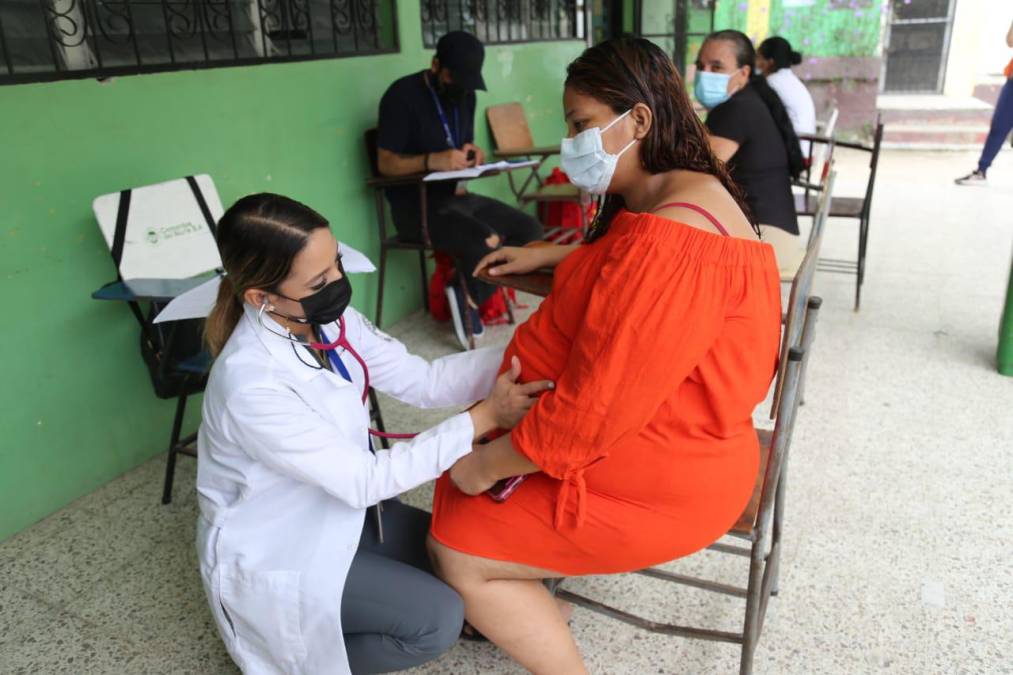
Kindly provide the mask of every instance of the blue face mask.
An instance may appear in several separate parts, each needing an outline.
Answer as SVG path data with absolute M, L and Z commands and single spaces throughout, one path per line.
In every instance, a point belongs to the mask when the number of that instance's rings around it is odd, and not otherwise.
M 703 106 L 709 110 L 721 104 L 729 98 L 728 85 L 730 78 L 729 74 L 702 71 L 698 70 L 695 75 L 694 90 L 695 97 Z

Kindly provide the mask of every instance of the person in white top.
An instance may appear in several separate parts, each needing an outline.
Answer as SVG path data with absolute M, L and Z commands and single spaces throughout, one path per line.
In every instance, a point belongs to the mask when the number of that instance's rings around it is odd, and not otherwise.
M 762 42 L 757 51 L 756 65 L 759 71 L 766 76 L 767 84 L 775 90 L 785 107 L 797 135 L 808 134 L 815 134 L 816 128 L 815 106 L 811 95 L 804 84 L 791 70 L 791 66 L 798 65 L 802 62 L 802 55 L 793 49 L 786 39 L 779 37 L 771 37 Z M 802 140 L 800 143 L 803 155 L 808 158 L 810 147 L 809 142 Z
M 336 674 L 400 671 L 434 658 L 456 641 L 462 628 L 463 604 L 455 591 L 432 575 L 425 548 L 430 514 L 397 502 L 396 495 L 432 480 L 471 452 L 473 441 L 494 429 L 514 427 L 548 383 L 516 384 L 520 363 L 497 379 L 502 349 L 476 350 L 426 363 L 350 307 L 351 286 L 341 263 L 341 249 L 324 218 L 305 205 L 279 195 L 261 194 L 242 198 L 223 215 L 215 233 L 226 273 L 206 328 L 208 346 L 215 358 L 205 393 L 198 442 L 198 551 L 201 575 L 213 617 L 231 657 L 246 674 L 291 673 Z M 417 407 L 475 406 L 388 450 L 371 447 L 367 393 L 371 387 Z

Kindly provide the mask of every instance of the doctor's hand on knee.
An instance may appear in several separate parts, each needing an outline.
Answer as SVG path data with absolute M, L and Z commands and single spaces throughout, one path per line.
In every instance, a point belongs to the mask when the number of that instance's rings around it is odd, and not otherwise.
M 492 390 L 487 398 L 472 408 L 470 412 L 475 429 L 476 439 L 495 429 L 512 429 L 534 404 L 541 393 L 554 388 L 554 383 L 547 380 L 541 380 L 524 384 L 517 383 L 521 373 L 521 361 L 515 355 L 511 362 L 511 368 L 498 377 Z

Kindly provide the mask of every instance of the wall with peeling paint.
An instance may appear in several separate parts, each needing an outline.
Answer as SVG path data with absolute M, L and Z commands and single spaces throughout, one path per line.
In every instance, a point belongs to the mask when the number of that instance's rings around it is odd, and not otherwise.
M 89 294 L 116 274 L 92 216 L 89 205 L 96 195 L 194 173 L 211 173 L 225 203 L 255 191 L 275 191 L 303 200 L 330 218 L 338 237 L 374 256 L 379 252 L 371 194 L 362 185 L 367 171 L 361 132 L 375 124 L 377 102 L 388 84 L 398 77 L 427 66 L 432 53 L 422 48 L 418 3 L 398 3 L 401 53 L 381 56 L 125 77 L 106 82 L 78 81 L 0 87 L 0 205 L 0 265 L 7 318 L 0 334 L 4 384 L 0 389 L 0 540 L 165 449 L 175 402 L 156 400 L 138 351 L 137 327 L 126 306 L 90 300 Z M 485 105 L 516 100 L 524 102 L 536 142 L 549 145 L 566 133 L 559 105 L 565 66 L 584 49 L 580 41 L 489 47 L 484 72 L 490 92 L 479 94 L 478 143 L 491 148 L 483 111 Z M 387 286 L 385 314 L 389 322 L 420 306 L 416 257 L 395 255 Z M 353 277 L 354 305 L 372 315 L 376 294 L 376 277 Z M 475 191 L 508 198 L 504 176 L 472 183 Z M 151 500 L 158 499 L 159 486 L 150 485 Z M 197 414 L 189 415 L 187 428 L 195 426 Z M 198 412 L 199 396 L 189 409 Z
M 833 105 L 841 110 L 840 129 L 846 133 L 858 134 L 868 131 L 875 117 L 875 103 L 881 67 L 881 41 L 884 11 L 888 5 L 888 0 L 718 0 L 715 12 L 716 29 L 731 28 L 741 30 L 751 37 L 757 45 L 766 37 L 779 36 L 786 38 L 803 56 L 804 62 L 794 70 L 807 84 L 816 102 L 818 115 L 823 116 Z

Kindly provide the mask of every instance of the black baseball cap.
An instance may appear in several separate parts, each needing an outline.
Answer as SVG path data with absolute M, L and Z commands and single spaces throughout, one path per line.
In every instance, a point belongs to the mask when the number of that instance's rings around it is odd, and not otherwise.
M 436 54 L 441 66 L 449 70 L 454 83 L 468 90 L 487 90 L 481 71 L 484 59 L 484 46 L 473 34 L 463 31 L 451 31 L 442 36 L 437 43 Z

